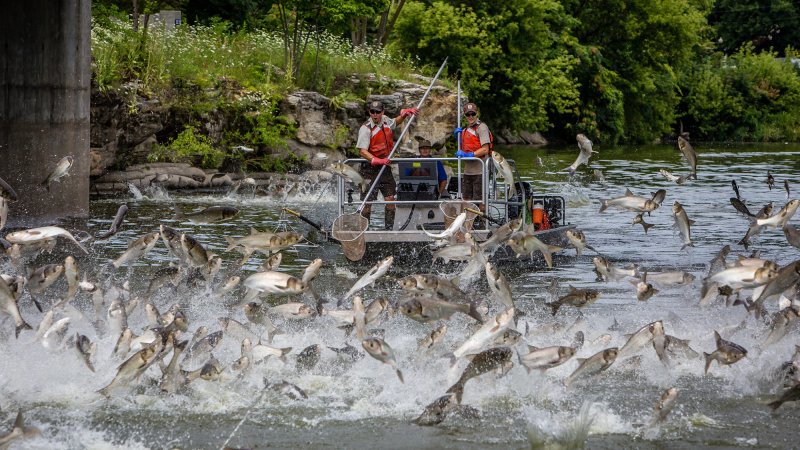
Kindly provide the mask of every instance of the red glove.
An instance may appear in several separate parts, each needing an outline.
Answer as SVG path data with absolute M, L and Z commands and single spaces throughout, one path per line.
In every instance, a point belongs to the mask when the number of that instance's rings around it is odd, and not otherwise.
M 419 111 L 417 108 L 409 108 L 405 109 L 401 109 L 400 116 L 405 118 L 412 115 L 417 115 Z
M 371 161 L 371 165 L 376 166 L 386 165 L 390 164 L 390 160 L 387 158 L 385 158 L 373 157 Z

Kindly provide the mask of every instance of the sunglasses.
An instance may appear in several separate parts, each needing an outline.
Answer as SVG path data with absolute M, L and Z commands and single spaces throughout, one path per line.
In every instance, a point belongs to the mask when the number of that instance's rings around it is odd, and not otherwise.
M 464 114 L 466 115 L 464 116 L 471 117 L 477 116 L 477 112 L 468 112 Z
M 372 114 L 376 114 L 381 113 L 384 111 L 380 110 L 371 109 L 368 111 Z

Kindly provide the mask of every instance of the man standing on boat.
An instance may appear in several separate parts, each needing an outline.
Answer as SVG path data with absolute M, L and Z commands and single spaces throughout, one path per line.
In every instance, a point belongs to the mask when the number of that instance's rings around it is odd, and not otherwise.
M 460 135 L 461 148 L 456 152 L 455 157 L 477 157 L 482 161 L 469 160 L 464 163 L 461 185 L 463 199 L 468 201 L 473 200 L 482 200 L 482 185 L 483 163 L 490 152 L 491 135 L 487 125 L 478 119 L 478 106 L 474 103 L 468 103 L 462 108 L 468 125 L 464 128 L 455 128 L 456 138 Z M 482 202 L 479 206 L 481 211 L 485 213 L 485 206 Z M 475 222 L 476 228 L 480 226 L 478 217 Z
M 356 146 L 361 156 L 369 162 L 362 164 L 361 176 L 371 184 L 377 177 L 382 167 L 390 164 L 389 156 L 394 145 L 392 128 L 399 126 L 407 117 L 418 114 L 417 108 L 402 109 L 399 116 L 393 119 L 384 116 L 384 105 L 379 101 L 373 101 L 368 103 L 369 119 L 360 127 Z M 368 197 L 367 202 L 376 200 L 378 191 L 383 195 L 385 201 L 390 202 L 395 200 L 396 188 L 396 182 L 389 167 L 383 171 L 377 186 Z M 385 210 L 385 229 L 392 229 L 394 224 L 395 208 L 394 204 L 387 204 Z M 371 205 L 367 203 L 360 213 L 369 220 L 371 211 Z

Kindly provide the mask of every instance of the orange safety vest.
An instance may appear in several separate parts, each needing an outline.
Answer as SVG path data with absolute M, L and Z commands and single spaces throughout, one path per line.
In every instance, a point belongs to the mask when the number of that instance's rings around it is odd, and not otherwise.
M 480 139 L 477 133 L 477 128 L 482 123 L 478 123 L 472 126 L 469 126 L 462 131 L 462 137 L 461 139 L 462 149 L 467 152 L 475 152 L 482 147 Z M 493 137 L 490 131 L 489 154 L 491 154 Z
M 371 121 L 367 121 L 364 125 L 369 129 L 371 134 L 370 138 L 370 142 L 368 150 L 374 157 L 384 158 L 388 157 L 393 147 L 393 134 L 391 128 L 386 124 L 372 126 Z

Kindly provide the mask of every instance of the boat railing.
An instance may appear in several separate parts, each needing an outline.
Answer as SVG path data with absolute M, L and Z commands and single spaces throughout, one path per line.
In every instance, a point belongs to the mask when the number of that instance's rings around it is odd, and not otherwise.
M 391 158 L 391 165 L 398 165 L 405 163 L 429 163 L 433 162 L 454 163 L 452 178 L 456 179 L 456 190 L 453 194 L 456 199 L 462 199 L 462 163 L 468 160 L 480 161 L 483 167 L 482 174 L 482 198 L 478 200 L 470 200 L 470 202 L 475 203 L 489 215 L 498 221 L 505 222 L 509 219 L 509 206 L 514 206 L 521 212 L 522 220 L 526 219 L 527 212 L 524 206 L 528 202 L 523 188 L 519 201 L 507 198 L 508 186 L 504 179 L 501 184 L 494 175 L 494 166 L 490 158 L 483 159 L 475 157 L 458 158 L 454 157 L 431 157 L 425 158 Z M 346 189 L 345 178 L 339 177 L 338 182 L 338 202 L 340 215 L 345 213 L 346 208 L 360 205 L 364 201 L 361 197 L 364 193 L 354 197 L 353 194 L 358 193 L 353 189 Z M 367 205 L 383 205 L 387 204 L 400 205 L 438 205 L 451 198 L 442 198 L 440 193 L 440 198 L 428 200 L 421 200 L 416 198 L 412 200 L 375 200 L 366 202 Z M 366 160 L 359 158 L 346 159 L 345 163 L 357 169 L 359 164 L 369 164 Z M 522 183 L 513 160 L 508 160 L 513 169 L 515 183 L 521 185 Z M 498 195 L 501 192 L 505 193 L 502 197 Z M 401 181 L 404 175 L 400 174 Z M 438 182 L 434 185 L 438 187 Z

